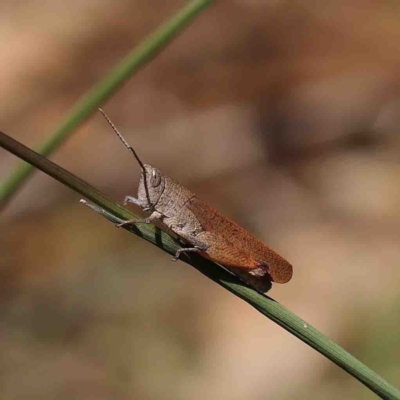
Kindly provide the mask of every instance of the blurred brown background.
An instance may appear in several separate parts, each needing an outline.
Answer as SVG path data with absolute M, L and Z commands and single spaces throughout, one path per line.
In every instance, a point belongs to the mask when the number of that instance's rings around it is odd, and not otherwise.
M 189 28 L 103 107 L 145 161 L 156 165 L 269 244 L 295 265 L 294 279 L 287 285 L 275 285 L 269 294 L 330 337 L 396 386 L 400 385 L 400 333 L 398 280 L 400 276 L 400 116 L 400 5 L 391 1 L 235 1 L 214 3 Z M 307 346 L 183 263 L 171 263 L 169 256 L 112 225 L 79 204 L 79 196 L 43 174 L 37 172 L 1 216 L 0 311 L 0 399 L 8 399 L 292 399 L 376 398 L 367 389 Z M 104 76 L 119 59 L 181 5 L 182 1 L 129 0 L 42 1 L 23 2 L 4 0 L 0 4 L 1 129 L 31 147 L 39 146 L 83 92 Z M 93 116 L 51 158 L 117 200 L 136 192 L 139 168 L 100 115 Z M 2 181 L 19 162 L 17 158 L 0 150 L 0 171 Z

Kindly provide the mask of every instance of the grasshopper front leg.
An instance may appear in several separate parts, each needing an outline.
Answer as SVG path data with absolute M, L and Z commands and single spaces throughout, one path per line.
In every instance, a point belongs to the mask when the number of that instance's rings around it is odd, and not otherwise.
M 127 195 L 124 199 L 123 205 L 125 206 L 130 203 L 134 204 L 140 207 L 141 208 L 145 211 L 149 211 L 152 209 L 149 207 L 143 207 L 139 200 L 136 198 L 132 196 Z
M 138 199 L 132 196 L 127 195 L 124 199 L 123 205 L 125 206 L 129 203 L 135 204 L 136 205 L 140 207 L 141 207 L 141 205 Z

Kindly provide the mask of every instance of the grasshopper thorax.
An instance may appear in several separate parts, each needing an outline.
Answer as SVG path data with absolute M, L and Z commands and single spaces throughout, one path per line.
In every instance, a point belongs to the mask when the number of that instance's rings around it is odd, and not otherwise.
M 142 169 L 138 190 L 138 199 L 142 208 L 145 209 L 153 209 L 157 204 L 165 188 L 165 179 L 164 175 L 160 171 L 160 170 L 148 164 L 144 164 L 144 170 Z

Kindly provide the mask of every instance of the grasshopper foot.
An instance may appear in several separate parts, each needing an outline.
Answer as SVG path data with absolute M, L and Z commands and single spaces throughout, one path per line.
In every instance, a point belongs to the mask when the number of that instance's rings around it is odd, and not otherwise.
M 149 223 L 151 222 L 149 218 L 147 218 L 143 220 L 138 220 L 134 219 L 128 220 L 121 223 L 116 224 L 116 227 L 123 227 L 129 225 L 136 225 L 140 223 L 150 224 Z

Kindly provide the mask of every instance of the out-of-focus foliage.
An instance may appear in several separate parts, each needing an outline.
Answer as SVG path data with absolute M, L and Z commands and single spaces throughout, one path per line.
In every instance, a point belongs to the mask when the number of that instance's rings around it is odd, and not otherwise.
M 212 5 L 184 34 L 134 79 L 106 106 L 106 111 L 145 160 L 158 166 L 265 241 L 295 265 L 295 276 L 289 284 L 272 288 L 273 296 L 324 332 L 395 385 L 400 386 L 398 299 L 400 220 L 399 138 L 398 5 L 390 1 L 305 2 L 240 0 Z M 169 257 L 109 225 L 78 204 L 77 197 L 50 179 L 38 173 L 1 216 L 0 391 L 1 399 L 37 398 L 128 399 L 206 399 L 369 398 L 375 397 L 346 374 L 240 302 L 182 264 L 170 263 Z M 1 6 L 0 19 L 3 39 L 0 44 L 1 72 L 1 129 L 32 147 L 40 142 L 80 94 L 101 77 L 123 54 L 181 5 L 178 1 L 158 2 L 154 1 L 16 2 L 5 0 Z M 135 193 L 139 171 L 134 161 L 99 116 L 88 122 L 53 158 L 59 163 L 117 199 Z M 16 164 L 16 158 L 1 151 L 0 174 L 4 178 Z

